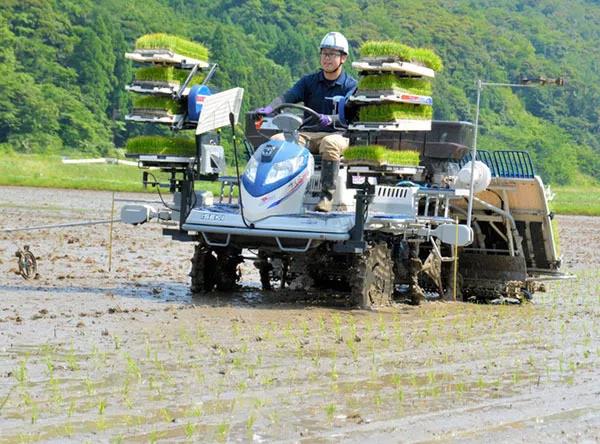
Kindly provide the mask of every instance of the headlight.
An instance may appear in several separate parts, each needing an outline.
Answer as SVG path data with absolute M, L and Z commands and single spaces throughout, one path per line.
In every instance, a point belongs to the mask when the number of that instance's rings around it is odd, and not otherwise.
M 272 167 L 269 172 L 265 181 L 265 185 L 271 184 L 292 175 L 301 168 L 304 162 L 304 157 L 300 156 L 294 158 L 274 163 Z
M 246 167 L 245 173 L 244 173 L 247 178 L 250 182 L 254 182 L 255 181 L 258 167 L 258 163 L 255 157 L 251 157 Z

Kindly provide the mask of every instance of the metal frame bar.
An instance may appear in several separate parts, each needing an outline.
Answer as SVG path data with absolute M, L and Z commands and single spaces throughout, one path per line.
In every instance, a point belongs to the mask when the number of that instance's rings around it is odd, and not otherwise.
M 333 233 L 289 231 L 281 230 L 269 230 L 257 228 L 252 229 L 239 227 L 218 226 L 191 224 L 185 224 L 182 228 L 184 230 L 202 233 L 203 237 L 207 233 L 235 235 L 242 235 L 260 237 L 303 239 L 338 241 L 344 241 L 350 238 L 349 233 Z
M 469 188 L 469 193 L 467 215 L 467 225 L 471 227 L 471 221 L 473 208 L 473 204 L 475 197 L 473 192 L 474 188 L 474 176 L 475 162 L 477 159 L 477 148 L 478 132 L 480 112 L 481 93 L 485 86 L 494 87 L 513 87 L 524 88 L 537 86 L 537 84 L 530 84 L 494 82 L 488 82 L 478 79 L 477 84 L 476 115 L 475 122 L 473 146 L 471 152 L 471 180 Z
M 456 260 L 456 257 L 453 255 L 449 257 L 446 257 L 442 256 L 441 252 L 438 247 L 437 242 L 433 237 L 430 237 L 430 242 L 432 245 L 432 249 L 437 257 L 443 262 L 452 262 Z M 451 250 L 454 251 L 454 248 Z
M 230 242 L 231 234 L 227 233 L 216 233 L 219 234 L 227 234 L 226 241 L 222 243 L 218 242 L 213 242 L 209 241 L 207 237 L 205 232 L 201 233 L 206 243 L 211 246 L 222 247 L 226 247 L 228 246 Z
M 303 248 L 284 247 L 281 242 L 279 237 L 276 237 L 275 239 L 280 249 L 281 250 L 285 252 L 296 252 L 303 253 L 309 250 L 310 247 L 312 243 L 313 239 L 308 239 L 305 247 Z
M 507 219 L 510 223 L 511 229 L 507 229 L 507 234 L 510 234 L 509 239 L 508 245 L 510 253 L 510 256 L 515 256 L 515 239 L 513 236 L 514 233 L 518 234 L 515 221 L 513 217 L 510 213 L 505 211 L 474 196 L 473 195 L 472 199 L 488 209 L 501 215 Z M 517 252 L 522 255 L 522 246 L 517 244 Z

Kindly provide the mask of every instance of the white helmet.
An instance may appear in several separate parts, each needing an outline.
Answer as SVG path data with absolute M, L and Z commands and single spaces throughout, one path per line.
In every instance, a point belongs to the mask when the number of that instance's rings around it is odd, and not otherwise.
M 340 51 L 346 55 L 348 55 L 348 42 L 346 38 L 342 34 L 338 32 L 330 32 L 325 35 L 320 44 L 320 49 L 326 49 L 324 48 L 334 49 Z

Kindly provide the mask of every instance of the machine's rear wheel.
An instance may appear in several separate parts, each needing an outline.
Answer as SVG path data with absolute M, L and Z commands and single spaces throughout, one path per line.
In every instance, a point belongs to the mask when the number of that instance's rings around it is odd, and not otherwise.
M 195 246 L 193 258 L 191 259 L 192 265 L 189 275 L 191 278 L 191 289 L 192 293 L 198 293 L 209 292 L 215 287 L 216 283 L 217 260 L 210 249 L 200 243 Z
M 239 266 L 244 260 L 241 254 L 241 250 L 234 248 L 226 248 L 216 250 L 217 259 L 216 262 L 216 270 L 215 277 L 217 290 L 222 291 L 231 291 L 239 289 L 239 282 L 241 278 L 241 273 Z
M 271 282 L 273 267 L 269 260 L 269 256 L 265 252 L 259 251 L 257 259 L 254 263 L 255 266 L 259 271 L 260 278 L 262 289 L 268 291 L 273 289 Z
M 282 289 L 289 285 L 292 279 L 289 273 L 290 265 L 290 258 L 283 256 L 270 256 L 265 252 L 259 252 L 258 258 L 254 263 L 255 267 L 259 270 L 262 289 L 268 291 L 272 290 L 276 288 Z
M 350 271 L 351 275 L 350 285 L 351 287 L 351 295 L 353 303 L 362 308 L 369 308 L 373 306 L 382 306 L 391 305 L 394 288 L 394 280 L 393 261 L 391 257 L 391 251 L 386 242 L 380 242 L 369 246 L 367 250 L 361 255 L 356 257 L 354 265 Z

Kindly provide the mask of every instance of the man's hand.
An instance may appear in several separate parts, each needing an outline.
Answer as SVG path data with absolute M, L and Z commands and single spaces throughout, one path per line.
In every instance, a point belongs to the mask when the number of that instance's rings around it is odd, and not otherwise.
M 332 118 L 328 115 L 320 114 L 319 117 L 319 122 L 321 126 L 326 127 L 331 126 L 333 122 Z
M 273 112 L 273 108 L 272 107 L 268 105 L 268 106 L 260 108 L 257 108 L 254 112 L 255 114 L 264 116 L 269 115 Z

